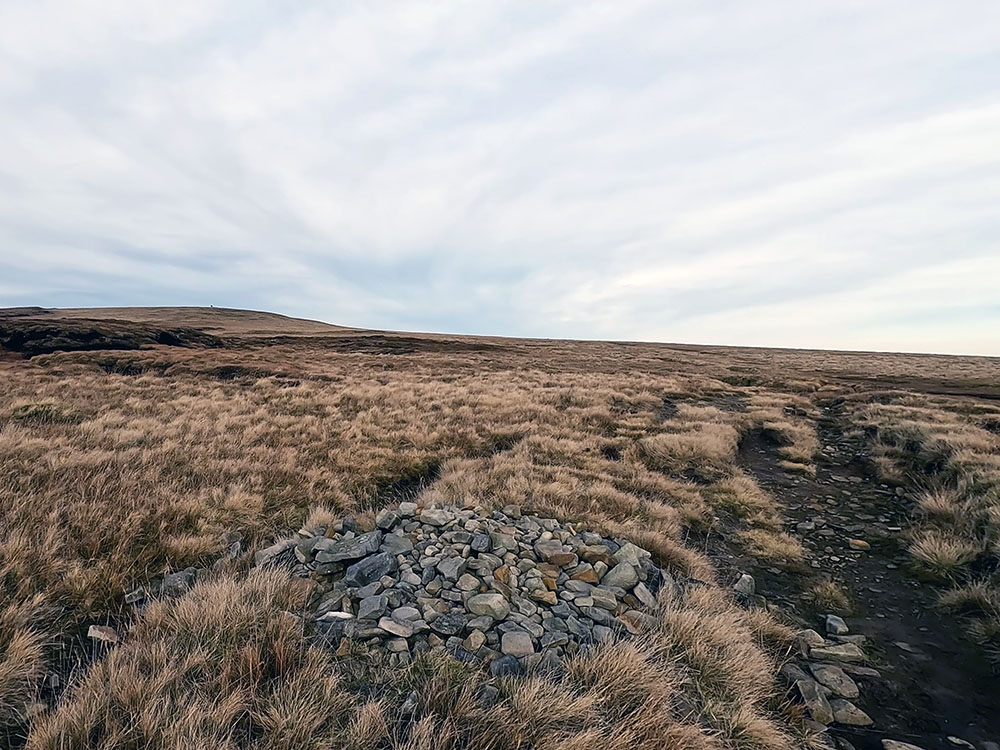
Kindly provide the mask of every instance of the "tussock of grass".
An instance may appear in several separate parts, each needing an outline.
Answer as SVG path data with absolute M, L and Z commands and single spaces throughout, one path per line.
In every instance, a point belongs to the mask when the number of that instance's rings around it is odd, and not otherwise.
M 830 612 L 843 615 L 851 613 L 851 605 L 850 598 L 842 586 L 833 581 L 819 581 L 803 593 L 803 599 L 819 612 Z
M 987 615 L 996 616 L 1000 615 L 1000 590 L 990 585 L 989 581 L 977 581 L 950 589 L 940 595 L 939 600 L 941 607 L 947 610 L 968 614 Z
M 963 521 L 964 509 L 958 494 L 954 489 L 946 488 L 940 488 L 924 492 L 918 499 L 917 503 L 919 510 L 930 523 L 946 528 L 959 526 Z
M 994 580 L 982 579 L 955 587 L 941 594 L 939 601 L 942 608 L 947 611 L 955 612 L 965 617 L 966 625 L 970 638 L 982 647 L 986 655 L 995 666 L 1000 666 L 1000 585 Z
M 709 423 L 700 425 L 685 432 L 659 434 L 642 439 L 639 443 L 640 454 L 647 467 L 657 471 L 661 471 L 676 477 L 687 477 L 709 482 L 726 474 L 736 450 L 739 434 L 731 425 Z
M 15 603 L 11 602 L 0 608 L 0 724 L 17 722 L 23 720 L 27 704 L 34 700 L 40 681 L 46 672 L 46 655 L 47 635 L 44 628 L 52 614 L 44 604 L 42 597 L 35 597 L 29 600 Z
M 776 563 L 791 568 L 796 568 L 802 566 L 805 556 L 805 551 L 800 542 L 794 537 L 784 532 L 775 532 L 762 529 L 752 529 L 736 533 L 736 540 L 748 553 L 765 561 Z
M 944 578 L 951 576 L 961 567 L 970 563 L 978 557 L 982 550 L 981 546 L 973 542 L 936 531 L 926 531 L 921 533 L 909 550 L 917 565 L 923 570 L 935 577 Z
M 12 422 L 44 425 L 49 424 L 77 424 L 83 421 L 84 415 L 50 402 L 44 403 L 26 403 L 15 406 L 10 413 L 9 418 Z

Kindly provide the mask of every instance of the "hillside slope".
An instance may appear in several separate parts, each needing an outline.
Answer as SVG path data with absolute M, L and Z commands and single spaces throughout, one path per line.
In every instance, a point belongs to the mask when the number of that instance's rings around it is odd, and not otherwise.
M 991 396 L 1000 381 L 1000 359 L 410 334 L 346 329 L 260 313 L 196 308 L 0 312 L 0 329 L 9 337 L 42 330 L 34 346 L 0 356 L 0 734 L 0 746 L 56 749 L 218 747 L 234 750 L 305 747 L 632 750 L 645 747 L 707 750 L 882 749 L 882 739 L 907 741 L 927 750 L 953 749 L 952 735 L 983 747 L 1000 733 L 999 694 L 989 657 L 1000 659 L 1000 513 L 1000 404 Z M 379 580 L 342 590 L 340 555 L 374 566 Z M 647 550 L 656 602 L 630 578 L 628 559 Z M 502 634 L 511 634 L 525 675 L 505 673 Z M 486 594 L 492 615 L 463 611 L 476 591 Z M 375 532 L 378 518 L 399 555 L 390 560 Z M 573 654 L 572 646 L 609 633 L 614 637 Z M 371 661 L 379 651 L 393 653 L 391 669 Z M 348 639 L 343 621 L 369 622 Z M 470 547 L 477 527 L 497 534 Z

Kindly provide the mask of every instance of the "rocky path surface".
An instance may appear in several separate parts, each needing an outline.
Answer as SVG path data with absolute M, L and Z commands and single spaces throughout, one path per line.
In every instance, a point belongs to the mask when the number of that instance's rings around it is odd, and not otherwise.
M 851 598 L 851 615 L 843 617 L 850 633 L 865 653 L 867 669 L 852 675 L 860 690 L 854 702 L 874 720 L 869 728 L 832 724 L 830 734 L 860 750 L 883 748 L 883 739 L 907 742 L 928 750 L 974 747 L 983 750 L 997 750 L 1000 739 L 1000 676 L 994 675 L 977 647 L 965 638 L 956 618 L 936 611 L 937 591 L 905 570 L 907 560 L 905 536 L 909 507 L 905 492 L 897 492 L 874 479 L 863 441 L 850 437 L 838 408 L 825 408 L 818 423 L 822 449 L 815 478 L 791 474 L 779 467 L 776 448 L 759 435 L 750 436 L 740 447 L 744 466 L 782 504 L 788 532 L 801 540 L 816 578 L 833 579 Z M 811 577 L 786 574 L 773 569 L 754 569 L 758 591 L 771 600 L 801 611 L 801 589 Z M 819 617 L 811 626 L 823 633 L 826 624 Z

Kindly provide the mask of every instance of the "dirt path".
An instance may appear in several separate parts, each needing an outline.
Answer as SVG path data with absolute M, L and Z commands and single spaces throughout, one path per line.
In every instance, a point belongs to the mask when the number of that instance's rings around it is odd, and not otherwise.
M 866 729 L 833 726 L 830 734 L 846 739 L 859 750 L 881 750 L 883 738 L 906 741 L 930 750 L 961 747 L 946 738 L 950 735 L 973 743 L 980 749 L 1000 740 L 1000 677 L 991 674 L 985 659 L 972 642 L 966 640 L 956 619 L 935 611 L 937 592 L 905 571 L 906 553 L 902 530 L 907 527 L 908 501 L 872 477 L 864 445 L 845 436 L 842 417 L 835 406 L 824 409 L 818 431 L 823 446 L 815 479 L 790 474 L 779 467 L 775 447 L 759 435 L 750 436 L 741 444 L 741 458 L 745 468 L 782 503 L 788 532 L 799 538 L 807 550 L 809 563 L 818 576 L 832 578 L 850 594 L 853 612 L 845 618 L 851 633 L 867 637 L 864 649 L 882 677 L 858 679 L 862 696 L 855 702 L 874 719 L 874 726 Z M 788 606 L 799 615 L 816 616 L 805 612 L 798 595 L 811 576 L 780 574 L 773 570 L 750 569 L 758 581 L 758 591 L 771 600 Z M 851 550 L 848 539 L 861 539 L 872 545 L 868 551 Z M 822 632 L 821 622 L 814 619 L 809 625 Z

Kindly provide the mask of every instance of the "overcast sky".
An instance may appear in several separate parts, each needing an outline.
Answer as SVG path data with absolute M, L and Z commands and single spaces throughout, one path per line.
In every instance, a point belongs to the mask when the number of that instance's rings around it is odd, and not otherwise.
M 0 4 L 0 305 L 74 306 L 207 304 L 269 310 L 363 327 L 532 336 L 1000 354 L 1000 2 L 909 0 L 515 2 L 337 2 L 3 0 Z

